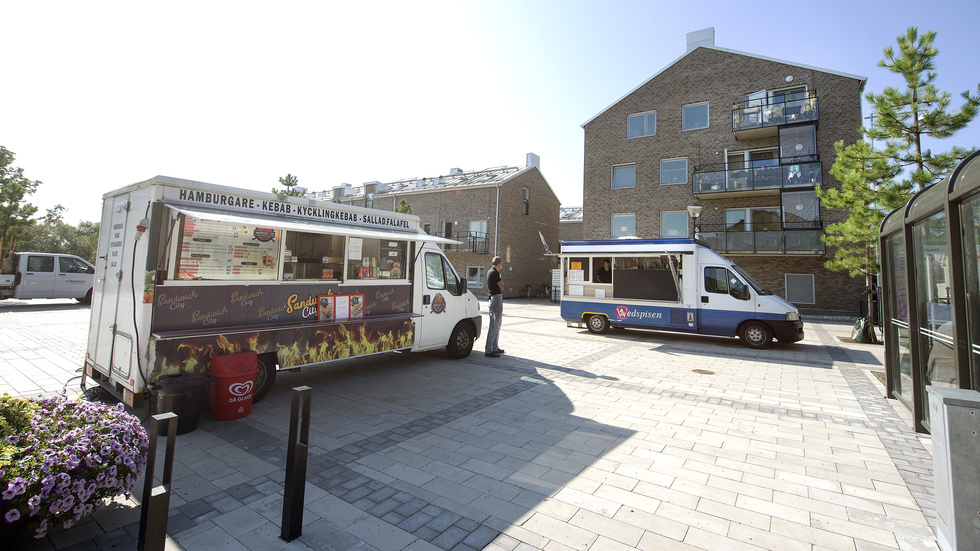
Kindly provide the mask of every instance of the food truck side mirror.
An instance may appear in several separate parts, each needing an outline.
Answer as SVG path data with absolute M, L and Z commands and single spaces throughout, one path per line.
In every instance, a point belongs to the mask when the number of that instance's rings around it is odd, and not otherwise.
M 467 280 L 464 278 L 457 278 L 458 283 L 457 286 L 460 292 L 460 294 L 465 293 L 467 290 Z

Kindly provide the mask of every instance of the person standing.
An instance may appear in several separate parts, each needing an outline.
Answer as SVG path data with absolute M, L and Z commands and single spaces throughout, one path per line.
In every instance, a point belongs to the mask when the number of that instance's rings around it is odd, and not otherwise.
M 498 357 L 505 351 L 498 347 L 499 334 L 501 325 L 502 309 L 502 292 L 504 288 L 500 273 L 500 269 L 502 266 L 502 258 L 496 255 L 492 260 L 492 267 L 487 278 L 487 284 L 489 292 L 489 310 L 490 320 L 485 349 L 485 355 L 489 357 Z

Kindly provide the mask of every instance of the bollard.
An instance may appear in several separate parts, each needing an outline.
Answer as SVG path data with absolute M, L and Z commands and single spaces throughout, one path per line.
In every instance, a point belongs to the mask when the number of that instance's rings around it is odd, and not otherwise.
M 138 551 L 163 551 L 165 547 L 170 498 L 177 424 L 178 416 L 171 412 L 151 416 L 148 451 L 141 506 L 138 542 Z M 167 434 L 167 441 L 162 485 L 153 487 L 157 442 L 160 423 L 162 423 Z
M 311 388 L 307 386 L 293 388 L 284 493 L 281 533 L 280 538 L 288 542 L 302 535 L 302 530 L 309 438 L 311 403 Z M 299 414 L 302 401 L 302 418 Z

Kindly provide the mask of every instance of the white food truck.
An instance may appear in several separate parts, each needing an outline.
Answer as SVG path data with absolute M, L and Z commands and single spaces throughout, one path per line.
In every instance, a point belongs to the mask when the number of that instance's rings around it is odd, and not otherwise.
M 206 372 L 213 356 L 250 351 L 258 353 L 254 400 L 260 400 L 274 384 L 276 371 L 388 351 L 419 351 L 446 348 L 451 358 L 467 357 L 482 329 L 478 299 L 466 289 L 466 279 L 459 277 L 437 244 L 455 242 L 423 233 L 415 216 L 159 176 L 105 194 L 84 374 L 132 406 L 140 405 L 148 385 L 165 375 Z
M 0 299 L 67 298 L 75 299 L 84 304 L 90 303 L 94 278 L 94 267 L 87 261 L 75 255 L 47 253 L 24 252 L 11 254 L 10 273 L 0 273 Z
M 803 324 L 796 308 L 781 298 L 760 287 L 739 267 L 714 251 L 703 242 L 691 239 L 618 239 L 593 241 L 568 241 L 561 244 L 562 277 L 561 317 L 569 323 L 584 323 L 592 333 L 604 333 L 611 327 L 665 330 L 707 335 L 738 336 L 747 347 L 767 348 L 774 337 L 781 342 L 791 343 L 804 339 Z

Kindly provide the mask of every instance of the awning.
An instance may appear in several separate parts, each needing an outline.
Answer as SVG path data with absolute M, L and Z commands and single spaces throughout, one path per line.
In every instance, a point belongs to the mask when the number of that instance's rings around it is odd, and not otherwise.
M 453 240 L 429 235 L 423 232 L 387 230 L 367 227 L 359 227 L 323 221 L 300 219 L 288 219 L 277 217 L 222 211 L 211 209 L 164 203 L 170 208 L 195 220 L 204 220 L 283 230 L 348 236 L 353 237 L 398 240 L 425 241 L 438 243 L 459 244 Z

